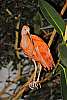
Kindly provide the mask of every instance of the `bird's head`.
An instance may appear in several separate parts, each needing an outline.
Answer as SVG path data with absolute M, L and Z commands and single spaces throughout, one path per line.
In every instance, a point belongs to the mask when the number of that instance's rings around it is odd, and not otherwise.
M 22 28 L 21 32 L 21 36 L 26 35 L 30 35 L 30 28 L 26 25 L 25 24 Z

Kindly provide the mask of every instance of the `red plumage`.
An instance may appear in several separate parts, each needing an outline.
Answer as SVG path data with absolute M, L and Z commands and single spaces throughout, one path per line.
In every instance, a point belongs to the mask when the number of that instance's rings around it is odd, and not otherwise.
M 29 27 L 25 25 L 26 26 L 23 26 L 21 33 L 21 41 L 20 46 L 25 54 L 27 56 L 32 59 L 33 59 L 41 64 L 43 67 L 48 69 L 49 70 L 53 68 L 54 64 L 53 58 L 50 52 L 50 50 L 48 46 L 41 38 L 36 35 L 31 35 L 30 37 Z

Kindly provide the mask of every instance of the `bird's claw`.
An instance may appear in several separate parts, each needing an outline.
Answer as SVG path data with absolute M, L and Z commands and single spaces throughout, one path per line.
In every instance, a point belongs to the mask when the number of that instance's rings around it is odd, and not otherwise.
M 38 81 L 33 81 L 29 84 L 29 88 L 32 89 L 38 89 L 39 86 L 41 89 L 41 84 L 39 83 L 36 82 Z

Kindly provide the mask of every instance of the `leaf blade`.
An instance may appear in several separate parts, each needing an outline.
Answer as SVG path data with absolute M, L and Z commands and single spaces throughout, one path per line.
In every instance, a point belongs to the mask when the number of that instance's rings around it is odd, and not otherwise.
M 61 68 L 61 82 L 62 90 L 63 100 L 67 100 L 67 88 L 65 76 L 63 68 Z
M 45 18 L 54 26 L 57 31 L 58 32 L 62 34 L 62 37 L 65 29 L 65 24 L 63 20 L 54 8 L 45 1 L 43 0 L 39 0 L 39 3 L 41 11 Z
M 67 49 L 66 45 L 62 44 L 59 46 L 60 58 L 60 59 L 63 65 L 67 67 Z

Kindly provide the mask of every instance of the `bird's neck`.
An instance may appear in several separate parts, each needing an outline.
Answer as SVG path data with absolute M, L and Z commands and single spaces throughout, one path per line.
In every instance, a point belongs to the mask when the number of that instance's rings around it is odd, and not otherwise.
M 29 36 L 24 34 L 25 35 L 22 35 L 21 41 L 21 45 L 23 48 L 27 48 L 29 46 L 30 40 Z

